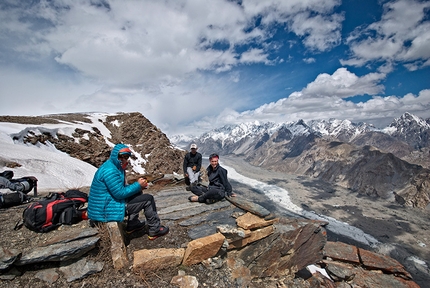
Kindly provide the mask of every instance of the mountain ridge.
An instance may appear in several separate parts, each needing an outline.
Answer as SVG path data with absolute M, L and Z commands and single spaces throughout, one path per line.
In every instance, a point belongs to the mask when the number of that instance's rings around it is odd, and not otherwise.
M 174 147 L 165 134 L 140 113 L 76 113 L 39 116 L 0 116 L 0 125 L 14 125 L 13 133 L 9 133 L 6 137 L 10 137 L 16 144 L 34 145 L 38 146 L 42 145 L 68 154 L 73 157 L 98 167 L 108 159 L 112 147 L 119 142 L 130 146 L 133 151 L 129 172 L 133 174 L 159 174 L 179 172 L 182 166 L 179 160 L 183 158 L 184 151 Z

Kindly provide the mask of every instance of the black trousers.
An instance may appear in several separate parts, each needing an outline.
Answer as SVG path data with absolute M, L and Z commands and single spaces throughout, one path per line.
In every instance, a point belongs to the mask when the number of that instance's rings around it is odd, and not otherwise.
M 201 186 L 191 186 L 190 191 L 194 194 L 198 196 L 198 202 L 202 203 L 206 203 L 206 199 L 210 199 L 217 200 L 217 201 L 222 200 L 225 196 L 225 190 L 221 188 L 214 186 L 209 186 L 208 188 Z
M 150 232 L 157 232 L 160 226 L 160 220 L 156 208 L 155 201 L 153 196 L 149 194 L 138 193 L 127 199 L 126 208 L 126 216 L 128 216 L 127 226 L 131 228 L 135 226 L 140 224 L 139 215 L 140 211 L 144 210 L 144 213 Z

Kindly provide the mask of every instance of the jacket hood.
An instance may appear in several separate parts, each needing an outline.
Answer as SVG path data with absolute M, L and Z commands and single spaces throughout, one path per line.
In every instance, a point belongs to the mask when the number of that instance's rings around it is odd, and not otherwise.
M 128 148 L 128 146 L 124 144 L 116 144 L 112 150 L 109 159 L 119 168 L 121 168 L 121 163 L 118 159 L 118 155 L 120 150 L 123 148 Z

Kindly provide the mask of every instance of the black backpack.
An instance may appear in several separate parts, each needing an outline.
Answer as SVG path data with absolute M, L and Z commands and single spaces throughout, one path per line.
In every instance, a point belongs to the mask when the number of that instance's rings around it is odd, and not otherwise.
M 51 193 L 46 197 L 27 206 L 23 212 L 23 224 L 29 229 L 36 232 L 48 232 L 55 229 L 63 224 L 70 225 L 75 224 L 82 220 L 87 218 L 86 209 L 80 209 L 88 200 L 87 194 L 78 190 L 69 190 L 64 193 Z

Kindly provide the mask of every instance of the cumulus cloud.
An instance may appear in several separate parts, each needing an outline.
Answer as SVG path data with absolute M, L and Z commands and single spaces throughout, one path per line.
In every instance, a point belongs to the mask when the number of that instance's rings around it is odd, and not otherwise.
M 312 50 L 321 51 L 329 50 L 340 43 L 341 37 L 340 33 L 342 20 L 344 20 L 344 15 L 333 13 L 335 7 L 341 4 L 341 0 L 330 0 L 326 1 L 310 0 L 303 1 L 299 0 L 280 1 L 272 0 L 268 1 L 248 0 L 244 0 L 243 4 L 246 13 L 251 16 L 262 15 L 262 23 L 269 27 L 273 24 L 280 23 L 286 24 L 286 29 L 301 37 L 305 46 Z
M 361 66 L 372 61 L 395 62 L 404 64 L 408 69 L 413 70 L 419 69 L 425 67 L 430 58 L 430 24 L 428 16 L 428 11 L 430 8 L 430 2 L 426 1 L 408 0 L 398 0 L 385 3 L 383 6 L 384 12 L 380 21 L 375 22 L 365 27 L 358 28 L 346 39 L 346 43 L 350 46 L 351 54 L 351 58 L 341 61 L 342 65 L 350 65 Z
M 345 68 L 340 68 L 331 75 L 325 73 L 318 75 L 314 81 L 308 84 L 306 88 L 301 91 L 301 97 L 313 98 L 331 96 L 342 98 L 365 94 L 374 95 L 383 91 L 383 86 L 378 84 L 385 76 L 385 74 L 377 73 L 371 73 L 361 77 L 359 77 L 349 71 Z

